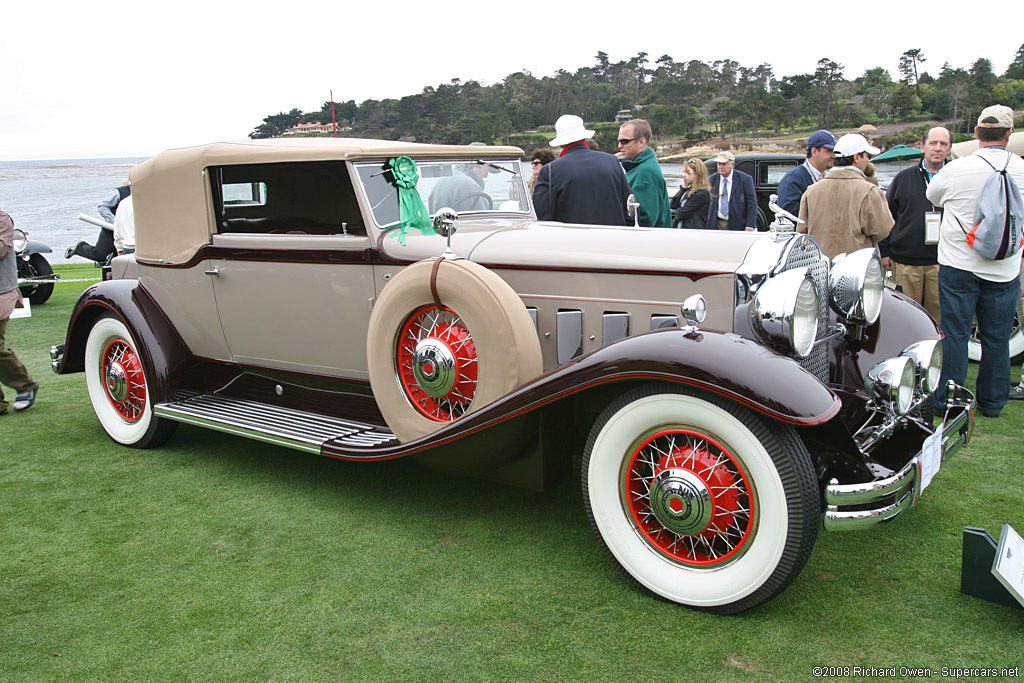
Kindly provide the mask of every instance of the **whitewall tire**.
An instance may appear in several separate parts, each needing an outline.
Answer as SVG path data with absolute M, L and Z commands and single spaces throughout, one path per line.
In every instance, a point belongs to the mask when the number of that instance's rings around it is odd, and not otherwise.
M 143 365 L 138 347 L 125 325 L 115 317 L 105 316 L 98 319 L 90 330 L 85 349 L 85 372 L 90 401 L 103 428 L 114 441 L 127 446 L 142 448 L 159 446 L 171 436 L 178 423 L 154 417 Z
M 591 431 L 581 467 L 584 502 L 597 535 L 622 569 L 647 591 L 668 600 L 698 609 L 722 613 L 740 612 L 765 602 L 786 587 L 800 573 L 816 541 L 820 508 L 818 488 L 807 449 L 791 427 L 772 423 L 742 407 L 714 395 L 653 385 L 634 389 L 616 400 L 603 412 Z

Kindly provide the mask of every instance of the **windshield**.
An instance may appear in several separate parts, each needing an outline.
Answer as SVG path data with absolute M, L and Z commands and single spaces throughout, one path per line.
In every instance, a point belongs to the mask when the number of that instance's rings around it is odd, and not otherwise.
M 475 212 L 509 212 L 528 213 L 530 206 L 519 159 L 481 160 L 464 160 L 454 161 L 416 161 L 419 178 L 416 188 L 432 215 L 445 206 L 460 213 Z M 357 165 L 358 176 L 371 207 L 375 224 L 383 227 L 399 222 L 399 208 L 398 191 L 387 165 L 382 162 Z

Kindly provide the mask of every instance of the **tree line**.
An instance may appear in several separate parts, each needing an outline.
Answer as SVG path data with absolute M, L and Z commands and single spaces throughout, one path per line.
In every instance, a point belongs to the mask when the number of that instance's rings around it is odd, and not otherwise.
M 297 109 L 267 116 L 248 136 L 252 138 L 277 137 L 298 123 L 330 122 L 332 103 L 338 125 L 349 136 L 455 144 L 483 141 L 493 143 L 509 142 L 514 133 L 551 125 L 561 113 L 575 113 L 589 122 L 613 121 L 618 111 L 628 109 L 651 123 L 659 138 L 709 139 L 715 137 L 759 137 L 803 129 L 855 127 L 865 124 L 933 119 L 950 120 L 954 132 L 969 133 L 981 108 L 997 102 L 1017 109 L 1024 108 L 1024 43 L 1003 75 L 995 74 L 990 59 L 980 57 L 969 68 L 953 67 L 947 61 L 933 74 L 924 68 L 927 58 L 920 48 L 906 50 L 898 61 L 895 80 L 885 67 L 873 67 L 854 79 L 847 79 L 844 66 L 826 57 L 819 60 L 813 72 L 778 78 L 768 62 L 749 68 L 731 60 L 677 62 L 667 54 L 650 63 L 645 51 L 627 60 L 611 63 L 606 52 L 597 52 L 594 65 L 539 78 L 527 71 L 513 73 L 493 85 L 457 79 L 396 99 L 324 102 L 320 110 L 307 112 Z

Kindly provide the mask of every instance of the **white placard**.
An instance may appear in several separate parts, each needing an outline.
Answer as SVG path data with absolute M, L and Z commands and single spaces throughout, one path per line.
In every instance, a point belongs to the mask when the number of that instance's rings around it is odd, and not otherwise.
M 930 212 L 925 212 L 925 239 L 924 243 L 927 245 L 933 245 L 938 244 L 939 238 L 939 231 L 942 213 L 938 212 Z
M 918 457 L 921 464 L 921 490 L 923 491 L 931 482 L 934 476 L 941 468 L 942 452 L 942 442 L 943 430 L 941 425 L 923 442 L 922 451 Z
M 1004 524 L 991 572 L 1008 591 L 1015 597 L 1017 601 L 1024 605 L 1024 539 L 1008 524 Z
M 31 305 L 29 299 L 23 297 L 22 300 L 25 308 L 15 308 L 10 317 L 11 319 L 20 318 L 31 318 Z

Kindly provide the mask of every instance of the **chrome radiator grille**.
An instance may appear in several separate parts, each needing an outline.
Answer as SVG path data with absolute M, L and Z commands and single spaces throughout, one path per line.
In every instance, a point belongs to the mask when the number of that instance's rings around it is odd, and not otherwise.
M 792 239 L 783 254 L 777 269 L 778 273 L 799 268 L 807 268 L 813 280 L 820 302 L 816 339 L 825 335 L 828 328 L 828 261 L 823 256 L 817 244 L 806 235 L 798 235 Z M 800 360 L 801 365 L 821 380 L 827 383 L 829 374 L 828 344 L 821 344 L 816 346 L 808 357 Z

